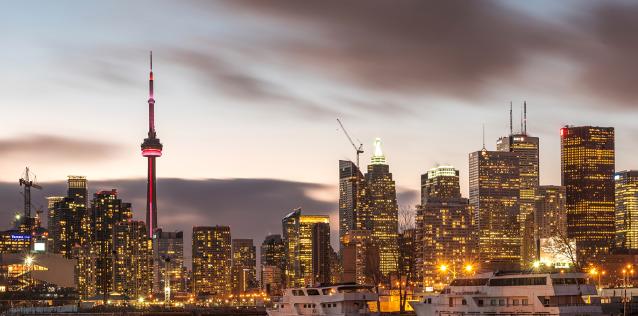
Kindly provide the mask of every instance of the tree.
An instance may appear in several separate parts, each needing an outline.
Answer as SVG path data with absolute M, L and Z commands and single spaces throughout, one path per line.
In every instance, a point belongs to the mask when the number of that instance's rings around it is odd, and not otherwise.
M 415 214 L 415 210 L 408 207 L 400 207 L 398 214 L 398 225 L 397 244 L 399 248 L 398 256 L 395 257 L 396 273 L 397 279 L 396 283 L 399 293 L 399 304 L 400 312 L 403 313 L 407 302 L 408 288 L 410 282 L 414 276 L 416 248 Z
M 585 254 L 577 250 L 575 240 L 568 238 L 567 233 L 563 231 L 558 231 L 554 236 L 548 239 L 545 244 L 545 251 L 551 255 L 556 258 L 563 258 L 568 261 L 577 271 L 582 269 L 587 258 Z
M 380 294 L 379 287 L 382 281 L 383 276 L 382 276 L 380 268 L 380 259 L 378 247 L 377 247 L 369 241 L 367 241 L 366 251 L 365 256 L 365 273 L 370 282 L 372 283 L 377 294 L 377 311 L 381 313 L 380 306 Z

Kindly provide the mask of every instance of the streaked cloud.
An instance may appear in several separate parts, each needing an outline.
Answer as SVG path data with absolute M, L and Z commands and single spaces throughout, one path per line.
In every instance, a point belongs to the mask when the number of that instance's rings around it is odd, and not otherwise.
M 30 160 L 45 160 L 50 162 L 61 161 L 69 162 L 85 160 L 89 158 L 94 161 L 107 159 L 116 154 L 118 150 L 123 149 L 118 145 L 111 143 L 79 138 L 73 138 L 65 136 L 33 134 L 10 138 L 0 139 L 0 155 L 9 156 L 27 161 Z

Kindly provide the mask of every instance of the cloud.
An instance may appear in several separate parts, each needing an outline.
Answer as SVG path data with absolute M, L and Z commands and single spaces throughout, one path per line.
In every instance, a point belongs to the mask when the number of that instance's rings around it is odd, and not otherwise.
M 203 78 L 204 85 L 208 88 L 212 87 L 232 97 L 242 100 L 244 104 L 255 108 L 267 106 L 284 111 L 292 111 L 299 115 L 310 117 L 322 116 L 331 117 L 336 117 L 336 112 L 327 107 L 322 106 L 304 98 L 296 96 L 284 87 L 272 81 L 261 78 L 251 73 L 246 65 L 239 66 L 217 55 L 199 50 L 171 47 L 166 47 L 162 53 L 166 55 L 176 64 L 186 68 L 196 74 L 199 78 Z
M 230 4 L 259 16 L 269 17 L 276 23 L 288 23 L 290 28 L 307 32 L 305 37 L 294 37 L 274 41 L 270 48 L 293 60 L 302 67 L 310 67 L 316 70 L 329 71 L 338 76 L 370 89 L 379 89 L 394 92 L 428 92 L 436 94 L 444 93 L 456 97 L 476 97 L 495 79 L 514 79 L 525 64 L 526 58 L 531 54 L 550 51 L 560 42 L 558 33 L 548 25 L 522 13 L 504 7 L 495 2 L 449 1 L 384 1 L 380 0 L 343 2 L 337 1 L 303 2 L 276 0 L 259 2 L 247 1 L 235 1 Z
M 0 139 L 0 156 L 28 157 L 30 161 L 31 158 L 38 157 L 47 161 L 63 161 L 68 162 L 74 160 L 84 160 L 88 158 L 92 160 L 107 159 L 111 157 L 116 153 L 120 146 L 110 143 L 91 140 L 51 135 L 34 134 L 14 138 Z
M 590 38 L 586 47 L 573 51 L 573 56 L 579 60 L 584 69 L 581 79 L 584 91 L 592 91 L 602 97 L 621 102 L 630 107 L 635 108 L 635 101 L 638 96 L 636 85 L 638 81 L 638 61 L 635 57 L 638 53 L 638 38 L 635 34 L 638 30 L 638 3 L 632 2 L 626 3 L 602 2 L 590 10 L 589 14 L 576 20 L 580 27 Z
M 598 98 L 620 106 L 630 104 L 638 97 L 638 90 L 633 85 L 638 79 L 638 62 L 635 57 L 638 50 L 638 38 L 634 35 L 638 27 L 638 4 L 618 1 L 598 3 L 580 3 L 561 13 L 553 12 L 551 7 L 547 8 L 544 16 L 513 8 L 497 1 L 424 1 L 410 0 L 388 1 L 379 0 L 342 2 L 332 0 L 315 2 L 278 0 L 264 1 L 240 1 L 225 3 L 231 8 L 243 14 L 247 12 L 280 27 L 298 32 L 283 32 L 258 48 L 295 65 L 295 69 L 310 69 L 318 74 L 327 74 L 371 92 L 384 92 L 394 94 L 430 95 L 477 101 L 493 93 L 498 84 L 525 87 L 531 91 L 538 91 L 533 87 L 540 82 L 531 78 L 529 72 L 538 60 L 558 60 L 573 67 L 574 74 L 560 91 L 553 91 L 557 86 L 544 87 L 552 94 L 567 95 L 576 91 L 581 96 Z M 544 76 L 559 75 L 560 68 L 545 63 Z

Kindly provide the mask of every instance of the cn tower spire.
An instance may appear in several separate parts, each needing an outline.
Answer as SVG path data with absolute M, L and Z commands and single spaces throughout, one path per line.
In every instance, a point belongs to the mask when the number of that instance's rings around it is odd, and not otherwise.
M 146 157 L 148 161 L 147 172 L 148 179 L 147 184 L 146 227 L 147 225 L 147 232 L 151 238 L 154 232 L 157 228 L 157 214 L 156 181 L 156 158 L 161 157 L 163 146 L 157 137 L 155 129 L 154 114 L 154 107 L 155 103 L 154 94 L 154 80 L 152 66 L 152 50 L 150 54 L 149 92 L 148 106 L 149 110 L 149 124 L 148 137 L 145 138 L 141 146 L 142 156 Z
M 149 138 L 154 138 L 156 137 L 155 133 L 154 116 L 154 102 L 155 104 L 154 95 L 154 89 L 153 85 L 154 81 L 152 66 L 152 50 L 150 53 L 150 63 L 149 86 L 149 97 L 148 101 L 149 109 L 149 130 L 148 134 Z

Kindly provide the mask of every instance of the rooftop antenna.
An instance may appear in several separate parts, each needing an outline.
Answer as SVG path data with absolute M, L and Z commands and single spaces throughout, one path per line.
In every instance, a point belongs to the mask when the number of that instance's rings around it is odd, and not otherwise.
M 522 108 L 521 106 L 520 119 L 520 134 L 524 133 L 523 132 L 523 113 Z
M 510 135 L 513 135 L 513 116 L 512 105 L 512 101 L 510 101 L 509 118 L 509 123 Z
M 523 134 L 526 135 L 527 135 L 527 122 L 526 105 L 526 101 L 524 101 L 524 106 L 523 104 L 524 110 L 523 109 L 524 120 L 523 118 L 524 125 Z
M 483 122 L 482 127 L 482 149 L 484 150 L 486 149 L 485 144 L 485 125 Z

